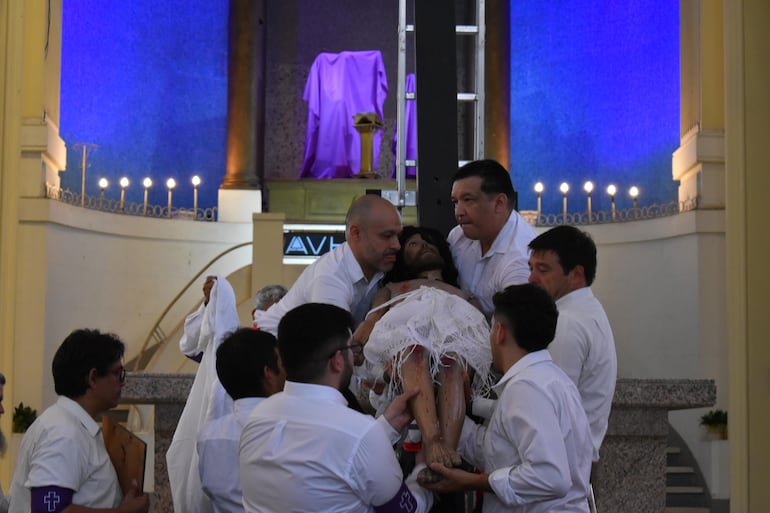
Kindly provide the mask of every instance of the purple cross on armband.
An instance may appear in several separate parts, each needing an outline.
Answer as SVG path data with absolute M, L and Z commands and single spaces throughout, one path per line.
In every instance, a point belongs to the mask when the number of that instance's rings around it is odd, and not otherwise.
M 417 508 L 417 502 L 413 495 L 405 483 L 402 483 L 401 487 L 391 500 L 381 505 L 373 507 L 376 513 L 413 513 Z
M 47 487 L 36 487 L 31 489 L 31 513 L 59 513 L 71 504 L 74 493 L 73 490 L 56 486 L 49 486 Z

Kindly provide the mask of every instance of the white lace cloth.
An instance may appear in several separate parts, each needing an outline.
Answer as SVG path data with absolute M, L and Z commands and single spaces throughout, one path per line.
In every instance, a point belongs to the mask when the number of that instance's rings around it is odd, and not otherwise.
M 485 395 L 490 386 L 490 368 L 492 359 L 489 342 L 489 326 L 485 316 L 465 299 L 436 288 L 424 286 L 416 290 L 396 297 L 374 310 L 391 307 L 376 324 L 364 348 L 365 358 L 375 365 L 383 366 L 388 361 L 392 362 L 396 378 L 390 382 L 388 395 L 393 396 L 400 388 L 401 366 L 417 345 L 424 347 L 431 355 L 431 375 L 435 381 L 443 357 L 459 356 L 463 366 L 470 366 L 475 372 L 472 390 L 474 397 Z

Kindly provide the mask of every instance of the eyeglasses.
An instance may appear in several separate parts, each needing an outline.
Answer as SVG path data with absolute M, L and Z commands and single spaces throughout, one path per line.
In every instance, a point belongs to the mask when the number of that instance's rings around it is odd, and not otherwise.
M 350 349 L 352 352 L 354 357 L 357 358 L 363 355 L 363 350 L 364 344 L 360 343 L 354 343 L 356 344 L 351 344 L 344 346 L 336 348 L 329 356 L 330 359 L 338 351 L 344 351 Z
M 122 366 L 120 366 L 116 368 L 107 370 L 107 374 L 109 374 L 118 378 L 120 383 L 124 383 L 126 379 L 126 371 L 125 367 L 121 365 Z

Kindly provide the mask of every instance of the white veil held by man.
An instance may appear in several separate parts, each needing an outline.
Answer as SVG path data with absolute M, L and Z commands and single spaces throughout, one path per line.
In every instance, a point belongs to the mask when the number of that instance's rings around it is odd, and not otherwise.
M 203 493 L 199 475 L 198 455 L 196 445 L 200 427 L 209 419 L 221 417 L 233 409 L 233 402 L 219 382 L 216 372 L 216 351 L 226 335 L 240 327 L 234 291 L 224 276 L 218 276 L 211 290 L 208 304 L 189 316 L 185 322 L 185 333 L 180 341 L 180 348 L 187 355 L 203 353 L 191 390 L 166 455 L 167 466 L 175 513 L 211 513 L 213 509 L 207 496 Z
M 490 388 L 490 368 L 492 360 L 489 342 L 489 325 L 483 314 L 465 299 L 433 287 L 423 286 L 418 289 L 398 296 L 378 308 L 391 307 L 375 325 L 364 348 L 366 359 L 373 364 L 384 366 L 388 360 L 392 363 L 396 379 L 391 381 L 388 395 L 392 397 L 400 386 L 401 365 L 417 345 L 424 347 L 431 355 L 431 376 L 435 379 L 442 357 L 458 355 L 463 366 L 469 366 L 476 371 L 471 390 L 474 397 L 483 396 Z

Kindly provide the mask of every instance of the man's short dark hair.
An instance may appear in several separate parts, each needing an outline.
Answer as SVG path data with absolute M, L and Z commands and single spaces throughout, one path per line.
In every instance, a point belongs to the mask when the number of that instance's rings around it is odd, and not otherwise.
M 384 283 L 407 281 L 415 278 L 405 266 L 404 257 L 405 244 L 414 234 L 419 234 L 423 240 L 436 246 L 441 257 L 444 261 L 444 266 L 442 270 L 442 276 L 445 283 L 458 287 L 458 272 L 454 264 L 450 248 L 446 238 L 437 230 L 433 228 L 409 225 L 404 227 L 399 237 L 399 241 L 401 248 L 398 253 L 396 261 L 391 271 L 385 274 Z
M 496 320 L 506 323 L 511 330 L 517 345 L 529 353 L 547 348 L 555 335 L 558 316 L 558 311 L 555 303 L 547 292 L 540 287 L 533 284 L 525 284 L 506 287 L 504 291 L 496 293 L 493 297 L 494 315 Z
M 266 366 L 275 373 L 279 373 L 276 338 L 270 333 L 249 328 L 240 328 L 227 336 L 216 351 L 216 372 L 223 387 L 233 400 L 249 397 L 265 397 L 269 395 L 264 386 L 264 375 L 263 370 Z
M 95 368 L 97 376 L 105 376 L 112 365 L 117 361 L 121 360 L 124 354 L 125 346 L 117 335 L 90 329 L 77 329 L 67 336 L 55 353 L 52 364 L 52 372 L 56 394 L 73 399 L 79 398 L 85 394 L 89 386 L 89 372 Z
M 1 373 L 0 374 L 0 386 L 4 385 L 6 384 L 6 380 L 5 376 Z
M 351 313 L 334 305 L 317 303 L 307 303 L 291 310 L 284 315 L 278 325 L 278 348 L 288 380 L 304 383 L 314 383 L 323 376 L 328 360 L 335 350 L 344 347 L 350 339 L 354 325 Z
M 529 243 L 529 247 L 533 252 L 552 251 L 556 253 L 565 275 L 578 265 L 583 266 L 587 286 L 591 285 L 595 278 L 597 263 L 595 243 L 589 234 L 573 226 L 561 225 L 544 232 Z
M 460 167 L 453 177 L 453 182 L 472 177 L 477 177 L 481 178 L 481 191 L 488 195 L 495 195 L 502 193 L 506 195 L 508 202 L 508 209 L 513 210 L 516 206 L 516 194 L 508 171 L 497 161 L 490 159 L 483 159 L 470 162 Z

